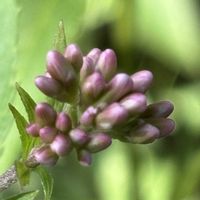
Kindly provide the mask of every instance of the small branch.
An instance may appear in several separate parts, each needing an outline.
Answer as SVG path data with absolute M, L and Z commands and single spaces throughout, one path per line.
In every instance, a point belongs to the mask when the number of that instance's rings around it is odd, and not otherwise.
M 17 175 L 15 166 L 14 165 L 10 167 L 6 172 L 1 175 L 0 176 L 0 192 L 10 187 L 11 185 L 16 183 L 17 181 Z

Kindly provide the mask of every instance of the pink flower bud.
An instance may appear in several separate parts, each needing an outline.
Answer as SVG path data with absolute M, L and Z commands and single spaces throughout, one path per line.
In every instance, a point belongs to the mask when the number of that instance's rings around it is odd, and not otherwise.
M 78 73 L 83 63 L 83 58 L 82 58 L 83 56 L 81 51 L 78 45 L 74 44 L 70 44 L 70 46 L 69 44 L 65 50 L 64 55 L 66 58 L 71 64 L 75 69 Z
M 137 72 L 132 75 L 131 77 L 134 83 L 134 87 L 133 90 L 134 92 L 138 92 L 145 93 L 151 85 L 153 80 L 153 75 L 150 71 L 146 70 L 142 70 L 142 71 Z
M 151 143 L 156 139 L 159 137 L 160 132 L 158 128 L 150 124 L 143 124 L 139 126 L 138 126 L 135 128 L 126 136 L 124 137 L 126 138 L 128 142 L 133 143 L 137 143 L 142 144 Z
M 88 152 L 95 153 L 101 151 L 105 149 L 109 146 L 111 145 L 112 141 L 111 137 L 108 135 L 104 133 L 94 133 L 96 134 L 91 134 L 90 136 L 91 138 L 87 145 L 86 144 L 86 149 L 90 151 Z
M 35 110 L 36 121 L 42 126 L 47 125 L 53 125 L 55 122 L 56 117 L 56 113 L 55 111 L 49 104 L 45 103 L 40 103 L 36 105 Z
M 39 124 L 35 123 L 31 124 L 29 124 L 26 128 L 27 133 L 32 136 L 34 137 L 38 137 L 39 136 L 39 132 L 40 128 Z
M 124 96 L 125 95 L 129 94 L 133 89 L 133 83 L 132 79 L 126 74 L 124 73 L 120 73 L 116 75 L 115 76 L 110 82 L 109 82 L 107 90 L 107 93 L 102 97 L 104 101 L 109 103 L 114 102 L 118 100 Z
M 96 119 L 96 123 L 97 127 L 105 130 L 109 130 L 113 128 L 115 126 L 119 126 L 126 122 L 128 118 L 128 113 L 124 107 L 123 107 L 118 103 L 114 103 L 105 108 L 102 112 L 97 115 Z
M 77 156 L 78 160 L 81 165 L 86 167 L 91 165 L 92 161 L 92 157 L 90 152 L 84 149 L 82 149 L 77 152 Z
M 68 154 L 72 149 L 72 145 L 71 141 L 68 136 L 67 136 L 63 134 L 60 134 L 56 135 L 56 136 L 53 141 L 50 145 L 51 150 L 56 153 L 56 154 L 60 156 L 64 156 Z
M 52 77 L 47 70 L 44 75 L 45 77 L 52 78 Z
M 61 85 L 59 82 L 52 78 L 45 76 L 37 76 L 35 80 L 35 84 L 44 94 L 48 96 L 56 99 L 62 102 L 66 102 L 69 96 L 65 90 Z
M 93 60 L 89 57 L 85 56 L 87 57 L 83 57 L 83 64 L 80 70 L 80 82 L 83 83 L 86 78 L 94 72 L 94 67 Z
M 80 121 L 81 125 L 88 126 L 92 126 L 92 125 L 94 122 L 94 120 L 98 112 L 98 109 L 92 106 L 91 106 L 87 108 L 85 112 L 84 111 L 80 118 Z
M 62 82 L 65 86 L 67 86 L 74 81 L 76 77 L 75 72 L 72 67 L 71 65 L 65 58 L 62 54 L 56 51 L 49 51 L 47 55 L 47 70 L 53 78 L 57 80 Z
M 98 72 L 94 72 L 94 73 L 87 77 L 87 78 L 84 82 L 81 89 L 82 93 L 83 101 L 86 103 L 92 102 L 96 100 L 100 96 L 103 91 L 105 87 L 105 83 L 104 79 L 100 73 Z
M 50 97 L 55 98 L 59 100 L 61 99 L 62 100 L 65 95 L 64 96 L 65 92 L 64 89 L 59 82 L 52 78 L 45 76 L 39 76 L 37 77 L 36 77 L 35 81 L 35 85 L 46 95 Z
M 58 159 L 58 156 L 52 151 L 51 150 L 49 147 L 50 146 L 44 146 L 40 148 L 35 151 L 34 154 L 35 160 L 39 163 L 44 165 L 51 166 L 55 165 Z
M 141 116 L 141 117 L 148 118 L 155 117 L 157 118 L 164 117 L 164 118 L 169 116 L 173 111 L 174 107 L 172 103 L 168 101 L 162 101 L 148 105 L 147 109 L 145 111 Z
M 115 52 L 111 49 L 107 49 L 101 53 L 97 63 L 96 65 L 96 69 L 101 72 L 106 81 L 108 81 L 115 75 L 117 66 L 117 58 Z
M 130 114 L 133 116 L 137 115 L 145 111 L 146 107 L 147 107 L 146 96 L 144 94 L 140 93 L 134 93 L 126 97 L 120 101 L 120 105 L 124 107 L 129 113 Z
M 64 112 L 62 112 L 58 114 L 56 120 L 56 128 L 61 131 L 63 132 L 67 132 L 71 129 L 72 125 L 71 120 L 69 116 L 69 115 Z
M 70 138 L 75 145 L 80 146 L 84 145 L 87 141 L 88 143 L 89 138 L 88 134 L 84 131 L 78 128 L 71 130 L 69 134 Z
M 93 48 L 87 55 L 87 57 L 90 57 L 93 61 L 93 63 L 95 66 L 100 56 L 101 52 L 101 50 L 97 48 Z
M 55 128 L 46 126 L 42 128 L 41 128 L 39 132 L 39 135 L 41 139 L 44 143 L 51 143 L 54 139 L 57 133 L 57 130 Z
M 158 137 L 164 137 L 169 135 L 175 128 L 175 123 L 172 119 L 160 118 L 148 118 L 150 119 L 145 119 L 146 122 L 147 120 L 147 122 L 152 124 L 152 125 L 157 127 L 160 131 L 160 136 Z

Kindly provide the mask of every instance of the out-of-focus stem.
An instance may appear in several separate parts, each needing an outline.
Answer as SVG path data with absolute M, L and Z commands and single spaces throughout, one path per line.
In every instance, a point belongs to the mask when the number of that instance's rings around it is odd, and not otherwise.
M 17 172 L 15 165 L 13 165 L 8 169 L 1 175 L 0 176 L 0 192 L 1 192 L 7 189 L 12 185 L 16 183 L 18 181 Z M 36 160 L 32 153 L 31 152 L 27 160 L 25 161 L 24 161 L 26 166 L 29 168 L 34 168 L 38 166 L 39 164 Z
M 15 166 L 14 165 L 10 167 L 6 172 L 1 175 L 0 176 L 0 192 L 10 187 L 11 185 L 16 183 L 17 181 L 17 175 Z

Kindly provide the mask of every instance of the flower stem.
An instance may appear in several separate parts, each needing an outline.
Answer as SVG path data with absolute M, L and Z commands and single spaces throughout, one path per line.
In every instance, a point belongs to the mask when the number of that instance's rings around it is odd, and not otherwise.
M 12 185 L 16 183 L 18 180 L 17 170 L 15 165 L 13 165 L 8 169 L 1 175 L 0 176 L 0 192 L 1 192 L 7 189 Z M 28 157 L 26 161 L 24 161 L 24 164 L 30 169 L 36 168 L 39 164 L 36 160 L 32 152 L 31 152 Z
M 14 165 L 12 165 L 6 172 L 1 175 L 0 176 L 0 192 L 10 187 L 11 185 L 16 183 L 17 181 L 17 176 L 16 169 Z

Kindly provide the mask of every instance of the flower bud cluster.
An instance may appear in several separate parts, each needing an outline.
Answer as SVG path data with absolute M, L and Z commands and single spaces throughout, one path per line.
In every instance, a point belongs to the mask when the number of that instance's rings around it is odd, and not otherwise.
M 108 147 L 111 143 L 111 137 L 106 134 L 102 133 L 97 133 L 89 134 L 85 131 L 79 128 L 72 129 L 72 123 L 71 119 L 67 113 L 61 112 L 57 113 L 52 106 L 46 103 L 38 103 L 35 108 L 35 122 L 28 124 L 26 131 L 31 136 L 40 138 L 40 147 L 34 151 L 34 155 L 35 159 L 38 163 L 48 165 L 53 165 L 57 163 L 58 158 L 68 155 L 74 147 L 76 149 L 79 162 L 83 165 L 87 165 L 91 164 L 92 159 L 90 154 L 98 152 Z
M 162 101 L 148 105 L 144 112 L 139 115 L 135 121 L 135 125 L 125 134 L 121 135 L 120 141 L 121 140 L 126 142 L 135 143 L 144 143 L 144 144 L 153 142 L 154 140 L 168 136 L 174 129 L 175 128 L 175 124 L 173 120 L 168 118 L 166 118 L 170 115 L 174 108 L 172 104 L 168 101 Z
M 91 153 L 95 153 L 104 149 L 111 144 L 111 139 L 114 138 L 124 142 L 135 143 L 150 143 L 157 139 L 164 137 L 170 134 L 176 126 L 172 119 L 167 118 L 173 110 L 173 105 L 167 101 L 162 101 L 147 105 L 147 98 L 145 94 L 151 85 L 153 80 L 153 74 L 147 70 L 143 70 L 130 75 L 123 73 L 116 73 L 117 69 L 117 57 L 115 53 L 112 49 L 107 49 L 103 51 L 97 48 L 92 49 L 87 55 L 83 55 L 79 47 L 75 44 L 71 44 L 66 47 L 64 54 L 54 50 L 47 53 L 47 67 L 45 75 L 39 76 L 35 79 L 36 86 L 46 95 L 64 103 L 73 103 L 74 92 L 79 95 L 79 101 L 77 105 L 79 113 L 78 116 L 78 121 L 72 129 L 73 120 L 64 112 L 58 113 L 49 105 L 45 103 L 38 104 L 35 109 L 36 121 L 27 127 L 27 132 L 34 137 L 40 137 L 43 144 L 41 149 L 35 157 L 41 164 L 54 164 L 56 159 L 60 156 L 68 154 L 72 148 L 76 149 L 79 162 L 84 165 L 89 165 L 91 162 Z

